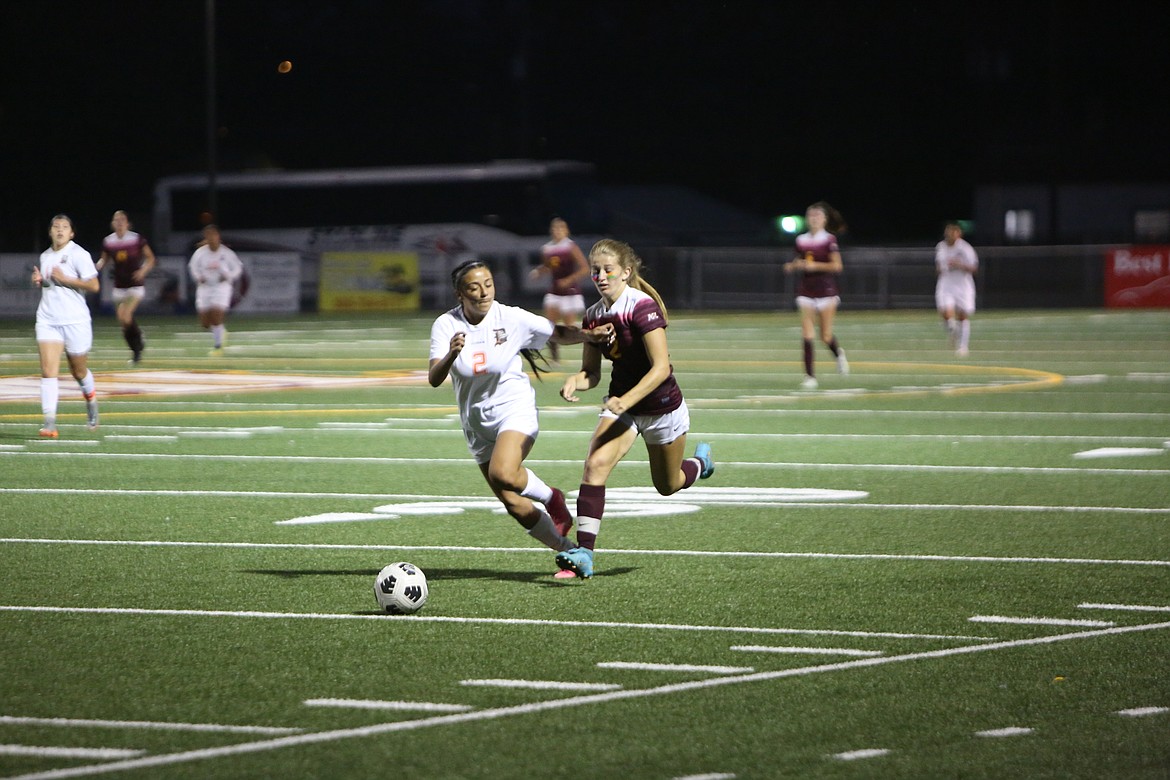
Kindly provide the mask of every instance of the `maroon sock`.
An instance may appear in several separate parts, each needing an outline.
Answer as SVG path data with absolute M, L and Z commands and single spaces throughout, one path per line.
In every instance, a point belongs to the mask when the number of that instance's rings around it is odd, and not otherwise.
M 578 516 L 592 517 L 600 520 L 603 516 L 605 504 L 605 485 L 597 486 L 580 484 L 576 506 Z M 596 534 L 582 531 L 578 528 L 577 537 L 578 546 L 593 550 L 596 542 Z
M 681 489 L 686 489 L 695 483 L 701 472 L 701 462 L 693 458 L 683 460 L 681 465 L 681 469 L 684 474 L 684 482 Z
M 835 357 L 840 355 L 840 348 L 837 340 L 835 336 L 834 336 L 828 345 L 829 349 Z
M 803 356 L 805 372 L 809 377 L 814 376 L 814 358 L 813 341 L 806 338 L 803 342 Z

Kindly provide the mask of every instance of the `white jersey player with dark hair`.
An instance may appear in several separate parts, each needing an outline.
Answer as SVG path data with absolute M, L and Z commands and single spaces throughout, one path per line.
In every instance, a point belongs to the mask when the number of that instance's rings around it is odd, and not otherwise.
M 944 229 L 944 239 L 936 245 L 936 307 L 942 318 L 947 331 L 951 346 L 960 358 L 969 354 L 970 318 L 975 311 L 976 294 L 974 276 L 978 269 L 978 258 L 974 249 L 963 237 L 962 226 L 957 222 L 949 222 Z
M 188 264 L 189 273 L 196 284 L 196 308 L 201 326 L 213 334 L 213 347 L 210 353 L 213 357 L 222 356 L 226 337 L 226 315 L 230 308 L 235 283 L 244 273 L 243 264 L 233 250 L 222 243 L 222 238 L 219 228 L 212 223 L 203 228 L 204 243 L 195 250 Z
M 74 233 L 72 220 L 63 213 L 52 218 L 49 233 L 52 246 L 42 253 L 30 277 L 33 285 L 41 287 L 42 293 L 36 316 L 36 330 L 41 372 L 40 394 L 44 423 L 39 432 L 39 437 L 56 439 L 59 435 L 56 422 L 58 408 L 60 359 L 65 354 L 73 377 L 78 383 L 86 402 L 88 428 L 93 431 L 99 425 L 94 376 L 87 366 L 87 358 L 93 342 L 92 318 L 84 295 L 100 291 L 98 271 L 89 252 L 73 242 Z
M 431 328 L 428 382 L 438 388 L 449 375 L 452 380 L 467 446 L 490 487 L 512 517 L 536 540 L 558 552 L 574 546 L 566 537 L 573 525 L 563 492 L 548 485 L 522 463 L 535 443 L 539 428 L 534 389 L 523 366 L 524 359 L 537 372 L 538 350 L 552 339 L 565 344 L 579 343 L 590 335 L 576 327 L 556 326 L 546 318 L 517 307 L 500 304 L 495 298 L 494 280 L 490 268 L 480 260 L 472 260 L 459 265 L 452 273 L 452 282 L 459 305 L 436 318 Z M 603 339 L 610 329 L 602 328 L 598 337 Z

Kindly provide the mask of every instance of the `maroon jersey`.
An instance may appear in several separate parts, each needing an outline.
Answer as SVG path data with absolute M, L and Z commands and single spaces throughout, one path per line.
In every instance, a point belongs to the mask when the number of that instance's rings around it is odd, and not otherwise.
M 612 323 L 615 329 L 615 339 L 608 347 L 597 345 L 603 356 L 612 361 L 611 379 L 608 392 L 609 396 L 621 396 L 634 387 L 650 370 L 651 362 L 643 341 L 644 334 L 667 326 L 661 309 L 653 297 L 632 287 L 627 287 L 610 308 L 606 310 L 604 299 L 588 308 L 583 318 L 583 328 L 593 328 L 606 323 Z M 683 397 L 671 368 L 670 374 L 659 386 L 628 411 L 633 415 L 660 415 L 675 411 L 682 403 Z
M 569 238 L 565 238 L 560 241 L 550 241 L 543 245 L 541 249 L 543 263 L 550 269 L 552 277 L 551 292 L 557 295 L 578 295 L 583 293 L 578 281 L 566 282 L 566 280 L 578 273 L 580 269 L 572 251 L 577 245 Z
M 126 288 L 142 286 L 142 282 L 134 280 L 134 273 L 143 267 L 145 261 L 144 250 L 148 245 L 147 239 L 132 231 L 128 231 L 121 238 L 115 233 L 110 234 L 103 240 L 102 251 L 113 263 L 113 278 L 115 288 Z
M 828 232 L 822 231 L 814 235 L 807 233 L 802 234 L 796 238 L 797 257 L 816 263 L 828 265 L 831 253 L 840 251 L 836 237 Z M 838 274 L 823 271 L 805 270 L 802 275 L 798 284 L 797 295 L 812 298 L 825 298 L 839 295 L 838 288 Z

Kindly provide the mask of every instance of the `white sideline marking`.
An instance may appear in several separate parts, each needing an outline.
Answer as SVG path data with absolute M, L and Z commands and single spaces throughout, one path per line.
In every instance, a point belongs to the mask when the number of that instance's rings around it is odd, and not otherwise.
M 1105 603 L 1083 603 L 1078 605 L 1078 608 L 1123 611 L 1152 612 L 1170 612 L 1170 606 L 1140 605 L 1107 604 Z
M 280 525 L 300 525 L 372 521 L 396 519 L 393 514 L 385 513 L 335 512 L 330 512 L 278 521 L 273 524 Z
M 1063 626 L 1092 627 L 1111 627 L 1117 625 L 1113 622 L 1106 621 L 1048 618 L 1040 618 L 975 615 L 967 619 L 971 622 L 986 623 L 1030 625 Z
M 423 615 L 392 616 L 381 613 L 360 614 L 354 613 L 290 613 L 247 611 L 187 610 L 128 608 L 100 608 L 0 605 L 0 612 L 22 612 L 135 615 L 323 620 L 376 620 L 410 622 L 433 622 L 479 624 L 553 626 L 594 628 L 604 628 L 768 634 L 785 634 L 913 639 L 989 641 L 995 638 L 987 637 L 811 629 L 710 626 L 648 623 L 628 623 L 605 621 L 578 621 L 513 618 L 479 618 Z
M 1034 729 L 1025 727 L 1007 727 L 1003 728 L 986 730 L 975 732 L 975 736 L 993 738 L 1019 736 L 1030 734 L 1034 732 Z
M 1019 474 L 1066 474 L 1087 475 L 1164 476 L 1170 473 L 1169 469 L 1129 469 L 1107 468 L 902 464 L 861 463 L 726 461 L 719 460 L 718 464 L 752 468 L 825 470 L 847 468 L 857 471 L 878 471 Z M 350 456 L 208 454 L 142 453 L 90 453 L 39 451 L 0 451 L 0 455 L 20 456 L 163 459 L 212 460 L 217 461 L 363 463 L 448 465 L 465 468 L 467 462 L 465 458 L 427 458 Z M 528 458 L 526 462 L 541 465 L 580 465 L 580 459 Z M 96 440 L 52 440 L 28 439 L 43 443 L 97 445 Z M 645 465 L 648 461 L 634 457 L 623 462 Z M 239 429 L 256 431 L 261 429 Z
M 350 708 L 355 709 L 378 710 L 436 712 L 464 712 L 474 709 L 471 705 L 464 705 L 421 702 L 327 698 L 311 699 L 303 701 L 304 706 L 315 707 Z
M 0 755 L 19 756 L 28 756 L 42 758 L 86 759 L 108 760 L 129 759 L 144 755 L 147 751 L 143 750 L 104 748 L 71 748 L 40 746 L 28 746 L 9 744 L 0 744 Z
M 733 773 L 706 773 L 702 774 L 680 776 L 671 780 L 733 780 L 738 776 Z
M 985 556 L 953 556 L 917 554 L 820 553 L 680 550 L 651 550 L 598 548 L 609 554 L 650 555 L 671 555 L 705 557 L 852 560 L 888 560 L 899 561 L 1098 565 L 1133 565 L 1170 567 L 1170 561 L 1156 560 L 1060 558 L 1051 557 Z M 498 547 L 451 545 L 364 545 L 340 544 L 171 541 L 151 540 L 109 540 L 0 537 L 0 543 L 61 544 L 125 546 L 194 547 L 244 549 L 307 549 L 425 552 L 429 551 L 458 552 L 547 553 L 544 548 L 528 547 Z M 76 491 L 62 490 L 68 494 Z
M 107 441 L 166 441 L 171 442 L 178 441 L 178 435 L 165 435 L 129 434 L 104 434 L 103 439 Z
M 647 671 L 708 672 L 718 674 L 740 674 L 754 672 L 754 667 L 740 667 L 709 665 L 699 665 L 637 662 L 599 662 L 596 667 L 608 669 L 615 669 Z
M 232 429 L 228 430 L 183 430 L 177 434 L 182 437 L 199 438 L 250 438 L 253 434 L 253 430 L 243 429 Z
M 1116 447 L 1102 447 L 1075 453 L 1071 456 L 1075 459 L 1090 459 L 1157 455 L 1164 454 L 1165 450 L 1160 448 Z
M 1119 710 L 1116 714 L 1127 717 L 1143 717 L 1153 715 L 1162 714 L 1170 712 L 1170 707 L 1163 707 L 1153 706 L 1151 707 L 1145 707 Z
M 135 729 L 196 732 L 230 733 L 276 735 L 301 733 L 303 729 L 291 728 L 172 722 L 137 721 L 87 719 L 22 717 L 17 716 L 0 716 L 0 725 L 20 725 L 57 726 L 71 728 L 89 727 L 94 728 Z
M 889 749 L 862 749 L 833 754 L 830 757 L 837 760 L 845 761 L 849 761 L 879 757 L 887 755 L 891 752 Z
M 618 684 L 594 683 L 577 683 L 562 681 L 547 681 L 504 679 L 467 679 L 459 682 L 463 686 L 493 687 L 539 690 L 588 691 L 610 691 L 619 690 L 623 687 Z
M 823 648 L 753 645 L 735 645 L 728 648 L 732 651 L 789 654 L 832 655 L 838 655 L 860 657 L 868 657 L 884 655 L 882 651 L 841 648 Z

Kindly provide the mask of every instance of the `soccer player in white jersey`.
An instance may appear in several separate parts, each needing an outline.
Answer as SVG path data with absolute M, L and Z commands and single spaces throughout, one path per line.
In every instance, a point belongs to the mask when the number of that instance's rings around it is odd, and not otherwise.
M 189 274 L 196 283 L 196 308 L 201 326 L 213 334 L 213 348 L 209 354 L 214 357 L 222 356 L 226 337 L 225 319 L 230 307 L 235 282 L 243 273 L 243 265 L 234 251 L 223 244 L 220 231 L 216 225 L 210 224 L 203 228 L 204 244 L 196 249 L 188 263 Z
M 449 375 L 455 391 L 463 432 L 470 452 L 492 490 L 510 514 L 536 540 L 558 552 L 574 546 L 566 537 L 573 523 L 563 492 L 548 485 L 523 464 L 539 433 L 535 391 L 523 367 L 522 356 L 536 372 L 536 352 L 553 338 L 564 344 L 580 343 L 585 338 L 604 338 L 612 329 L 600 328 L 596 334 L 585 334 L 579 327 L 555 326 L 547 318 L 496 301 L 494 281 L 490 268 L 480 260 L 471 260 L 455 268 L 451 278 L 459 305 L 436 318 L 431 328 L 428 383 L 438 388 Z M 538 508 L 533 501 L 543 504 L 545 509 Z
M 602 356 L 612 362 L 611 380 L 590 444 L 577 501 L 577 546 L 555 556 L 563 576 L 587 579 L 593 576 L 595 542 L 600 529 L 605 502 L 605 484 L 611 472 L 628 453 L 639 435 L 645 440 L 653 485 L 661 495 L 669 496 L 713 475 L 715 467 L 709 443 L 699 443 L 692 458 L 685 458 L 686 438 L 690 423 L 689 412 L 671 367 L 666 335 L 667 313 L 660 295 L 640 274 L 641 260 L 627 243 L 605 238 L 592 247 L 589 258 L 592 278 L 602 300 L 587 309 L 581 326 L 591 332 L 610 324 L 614 330 L 613 338 L 603 343 L 586 342 L 582 351 L 582 369 L 565 379 L 560 394 L 565 401 L 578 402 L 577 393 L 600 384 Z
M 972 246 L 964 239 L 961 225 L 953 220 L 944 227 L 944 239 L 936 245 L 936 307 L 944 322 L 952 347 L 958 356 L 963 357 L 969 353 L 970 319 L 975 310 L 975 290 L 974 275 L 978 269 L 978 257 Z
M 31 278 L 33 285 L 43 288 L 36 316 L 36 330 L 41 372 L 40 396 L 44 422 L 39 437 L 56 439 L 59 435 L 56 423 L 59 395 L 59 376 L 61 355 L 65 353 L 72 375 L 78 383 L 86 402 L 88 429 L 95 430 L 99 423 L 94 377 L 87 365 L 87 357 L 93 342 L 92 321 L 85 294 L 99 292 L 98 271 L 89 252 L 73 242 L 74 232 L 72 220 L 62 213 L 52 217 L 49 232 L 52 246 L 40 255 L 38 266 L 34 267 Z

